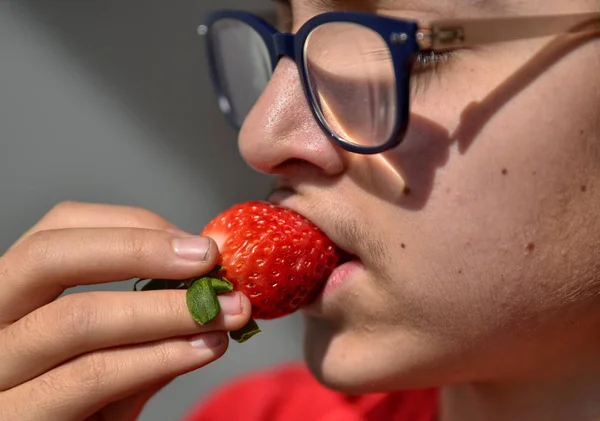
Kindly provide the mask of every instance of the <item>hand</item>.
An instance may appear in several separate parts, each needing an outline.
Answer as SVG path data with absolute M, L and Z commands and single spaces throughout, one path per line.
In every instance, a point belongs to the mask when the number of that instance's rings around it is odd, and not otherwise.
M 67 287 L 125 280 L 136 277 L 149 278 L 184 279 L 205 274 L 214 267 L 219 249 L 212 240 L 184 233 L 160 217 L 142 209 L 105 205 L 66 203 L 56 207 L 12 246 L 0 259 L 0 419 L 4 421 L 86 421 L 96 420 L 129 421 L 136 419 L 147 400 L 175 377 L 199 368 L 219 358 L 228 347 L 227 332 L 242 328 L 250 318 L 250 303 L 243 294 L 235 293 L 219 296 L 222 311 L 217 319 L 205 326 L 197 325 L 187 310 L 184 290 L 129 292 L 92 292 L 71 294 L 58 298 Z

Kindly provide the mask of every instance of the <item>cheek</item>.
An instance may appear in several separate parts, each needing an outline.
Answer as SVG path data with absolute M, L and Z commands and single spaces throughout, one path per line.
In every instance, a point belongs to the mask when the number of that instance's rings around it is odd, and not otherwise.
M 503 98 L 501 107 L 486 104 L 489 94 L 462 114 L 463 132 L 458 124 L 456 133 L 474 135 L 472 141 L 461 144 L 460 138 L 450 146 L 447 160 L 435 170 L 431 189 L 421 209 L 408 215 L 404 211 L 388 207 L 388 218 L 398 221 L 397 230 L 386 235 L 402 259 L 391 259 L 385 267 L 388 273 L 402 272 L 402 279 L 389 287 L 411 298 L 407 315 L 412 325 L 458 338 L 514 331 L 515 327 L 548 319 L 567 306 L 578 306 L 573 296 L 590 297 L 595 290 L 598 270 L 595 258 L 600 251 L 600 224 L 590 211 L 600 205 L 600 188 L 598 184 L 599 140 L 597 130 L 600 81 L 589 69 L 597 51 L 590 46 L 561 61 L 509 97 L 505 97 L 499 86 L 491 98 Z M 471 124 L 478 130 L 465 130 L 466 122 L 480 111 L 477 106 L 497 111 L 486 117 L 485 124 Z
M 502 91 L 508 72 L 475 84 L 483 91 L 460 93 L 460 87 L 443 93 L 451 104 L 460 104 L 459 110 L 432 105 L 399 150 L 385 155 L 387 173 L 390 169 L 412 190 L 376 187 L 382 178 L 360 176 L 382 166 L 379 162 L 355 171 L 353 212 L 360 212 L 364 223 L 386 246 L 386 253 L 378 261 L 366 262 L 368 276 L 350 285 L 344 297 L 339 324 L 329 326 L 321 320 L 308 320 L 307 350 L 309 363 L 318 377 L 335 387 L 363 390 L 402 386 L 416 387 L 519 372 L 533 366 L 554 365 L 560 352 L 569 355 L 554 339 L 559 331 L 565 345 L 585 342 L 597 313 L 600 268 L 596 258 L 600 253 L 600 224 L 595 210 L 600 208 L 600 137 L 598 131 L 600 81 L 588 65 L 597 59 L 597 51 L 588 48 L 571 55 L 509 95 Z M 574 327 L 573 320 L 588 320 L 588 329 Z M 437 153 L 431 153 L 431 145 L 440 146 Z M 377 209 L 377 219 L 372 218 L 373 209 Z M 473 104 L 466 98 L 479 98 Z

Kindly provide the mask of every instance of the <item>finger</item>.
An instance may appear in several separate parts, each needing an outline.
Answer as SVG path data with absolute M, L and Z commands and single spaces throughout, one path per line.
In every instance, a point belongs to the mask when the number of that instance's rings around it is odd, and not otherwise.
M 148 342 L 217 330 L 222 331 L 232 331 L 242 328 L 251 316 L 251 303 L 242 293 L 236 293 L 220 295 L 221 314 L 212 322 L 203 326 L 196 323 L 187 309 L 185 291 L 170 290 L 166 291 L 130 292 L 99 292 L 68 295 L 29 314 L 0 333 L 0 341 L 3 345 L 3 351 L 0 355 L 0 390 L 6 390 L 32 379 L 72 358 L 95 350 Z
M 55 299 L 67 288 L 78 285 L 104 283 L 130 279 L 135 277 L 152 278 L 184 279 L 208 272 L 214 267 L 218 248 L 212 239 L 204 237 L 179 237 L 165 231 L 131 228 L 83 228 L 43 231 L 33 234 L 0 259 L 0 281 L 2 288 L 0 299 L 0 323 L 13 322 L 39 307 Z
M 40 221 L 22 235 L 11 248 L 19 244 L 26 238 L 32 234 L 40 231 L 67 228 L 94 228 L 117 227 L 142 228 L 177 231 L 183 231 L 157 214 L 139 207 L 89 203 L 73 202 L 68 201 L 60 203 L 52 208 Z
M 172 339 L 154 343 L 109 349 L 83 355 L 42 375 L 31 381 L 5 392 L 0 395 L 0 406 L 11 406 L 0 413 L 2 420 L 37 421 L 79 421 L 90 416 L 109 404 L 123 399 L 145 390 L 148 386 L 170 379 L 202 367 L 220 357 L 227 350 L 228 338 L 224 332 L 212 332 L 186 339 Z
M 101 411 L 101 416 L 100 420 L 121 421 L 133 421 L 137 420 L 143 409 L 149 400 L 158 393 L 174 379 L 169 379 L 169 382 L 163 382 L 156 386 L 147 389 L 123 400 L 115 402 L 109 405 Z

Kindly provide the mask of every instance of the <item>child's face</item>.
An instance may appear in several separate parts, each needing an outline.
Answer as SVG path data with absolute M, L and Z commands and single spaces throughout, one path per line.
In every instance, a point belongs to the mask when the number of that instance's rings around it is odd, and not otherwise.
M 242 155 L 255 169 L 278 176 L 279 188 L 271 198 L 306 215 L 343 247 L 359 257 L 362 265 L 353 276 L 306 311 L 306 357 L 312 372 L 327 385 L 345 390 L 364 392 L 389 388 L 430 386 L 449 382 L 548 373 L 575 359 L 595 358 L 600 328 L 600 182 L 600 39 L 577 38 L 566 41 L 550 38 L 502 43 L 457 53 L 450 61 L 420 80 L 412 98 L 411 120 L 407 137 L 397 149 L 375 156 L 350 154 L 335 146 L 317 124 L 304 97 L 296 65 L 285 57 L 279 64 L 271 81 L 245 122 L 239 140 Z M 515 0 L 453 0 L 325 1 L 293 0 L 291 9 L 280 5 L 283 14 L 290 13 L 294 30 L 315 14 L 335 8 L 369 11 L 402 18 L 428 19 L 533 14 L 537 15 L 587 12 L 600 9 L 598 1 L 574 0 L 519 1 Z

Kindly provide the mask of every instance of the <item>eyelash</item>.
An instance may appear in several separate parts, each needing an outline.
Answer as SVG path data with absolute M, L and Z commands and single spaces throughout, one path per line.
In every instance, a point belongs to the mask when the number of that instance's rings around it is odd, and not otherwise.
M 456 54 L 456 50 L 450 51 L 424 51 L 417 53 L 413 63 L 413 72 L 419 72 L 429 70 L 437 71 L 440 66 L 447 64 L 450 59 Z
M 440 70 L 451 62 L 458 53 L 455 49 L 451 51 L 427 51 L 419 52 L 414 59 L 412 67 L 411 88 L 411 94 L 414 96 L 426 90 L 432 81 L 432 78 L 441 76 Z
M 445 51 L 422 51 L 417 53 L 414 58 L 412 64 L 412 70 L 413 74 L 416 74 L 427 71 L 435 71 L 439 70 L 439 67 L 447 64 L 450 59 L 456 54 L 456 50 L 449 50 Z M 365 54 L 367 55 L 382 60 L 389 60 L 389 51 L 386 49 L 378 49 Z

